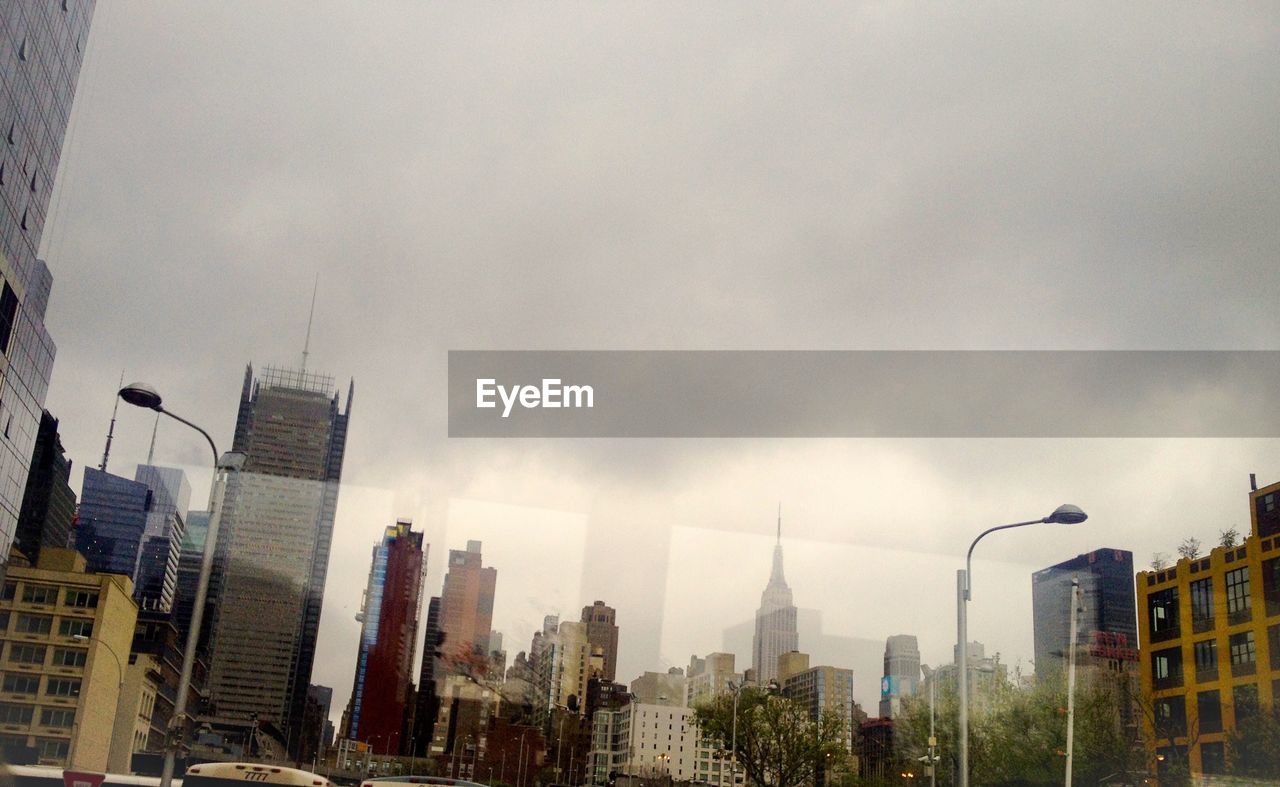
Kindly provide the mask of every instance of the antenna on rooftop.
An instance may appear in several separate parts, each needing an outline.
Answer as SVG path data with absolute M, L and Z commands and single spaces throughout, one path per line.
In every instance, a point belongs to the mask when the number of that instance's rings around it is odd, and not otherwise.
M 302 355 L 302 371 L 305 372 L 309 353 L 309 344 L 314 314 L 314 310 L 318 286 L 319 274 L 317 271 L 314 283 L 307 328 Z
M 146 464 L 149 466 L 153 466 L 154 449 L 155 449 L 156 437 L 158 429 L 158 424 L 160 420 L 160 413 L 157 413 L 153 427 L 153 432 L 151 438 L 150 446 Z
M 118 393 L 114 398 L 113 412 L 110 423 L 102 460 L 98 468 L 103 472 L 106 472 L 108 463 L 109 453 L 111 446 L 118 407 L 120 399 Z M 124 371 L 122 370 L 119 383 L 116 390 L 118 391 L 123 387 Z

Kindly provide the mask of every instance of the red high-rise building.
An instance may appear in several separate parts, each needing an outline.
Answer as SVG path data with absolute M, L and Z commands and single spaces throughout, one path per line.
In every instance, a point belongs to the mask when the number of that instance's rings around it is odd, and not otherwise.
M 347 724 L 344 737 L 368 743 L 376 754 L 397 753 L 401 750 L 400 738 L 412 697 L 412 674 L 426 551 L 422 533 L 412 532 L 410 520 L 398 520 L 396 525 L 387 528 L 381 541 L 375 548 L 363 608 L 359 617 L 363 622 L 352 695 L 345 716 Z

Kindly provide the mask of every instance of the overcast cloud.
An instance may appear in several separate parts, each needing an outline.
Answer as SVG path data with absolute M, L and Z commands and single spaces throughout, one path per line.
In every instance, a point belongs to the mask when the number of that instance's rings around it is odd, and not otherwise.
M 300 361 L 313 279 L 320 278 L 309 365 L 357 386 L 315 681 L 335 687 L 335 720 L 349 691 L 369 547 L 393 516 L 413 516 L 431 543 L 429 592 L 438 593 L 444 552 L 480 536 L 499 571 L 497 621 L 511 653 L 524 647 L 540 612 L 572 615 L 598 597 L 619 607 L 623 679 L 723 647 L 717 632 L 750 619 L 767 575 L 774 506 L 783 500 L 789 574 L 799 607 L 820 611 L 826 633 L 875 643 L 892 633 L 917 633 L 927 663 L 951 658 L 954 570 L 970 537 L 988 525 L 1042 514 L 1068 500 L 1091 511 L 1086 526 L 992 539 L 977 570 L 970 632 L 1010 661 L 1030 659 L 1030 571 L 1100 545 L 1134 550 L 1139 564 L 1191 534 L 1211 541 L 1221 527 L 1247 525 L 1247 472 L 1280 481 L 1276 440 L 448 441 L 445 352 L 461 349 L 1279 349 L 1280 216 L 1280 14 L 1272 4 L 534 4 L 142 3 L 101 0 L 44 247 L 55 281 L 47 323 L 59 349 L 48 403 L 77 466 L 97 464 L 119 375 L 154 382 L 175 411 L 208 426 L 228 448 L 244 365 Z M 112 469 L 125 473 L 145 458 L 151 419 L 122 411 Z M 157 463 L 202 465 L 200 441 L 166 423 L 157 442 Z M 879 664 L 859 656 L 856 696 L 873 711 Z M 520 548 L 523 540 L 556 546 L 556 560 Z

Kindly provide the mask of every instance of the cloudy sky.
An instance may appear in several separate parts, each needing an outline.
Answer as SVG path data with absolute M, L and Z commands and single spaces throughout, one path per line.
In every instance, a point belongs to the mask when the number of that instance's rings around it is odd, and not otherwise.
M 620 678 L 737 644 L 767 579 L 776 505 L 782 500 L 788 575 L 798 604 L 823 630 L 800 640 L 825 662 L 854 667 L 857 698 L 874 709 L 884 636 L 917 633 L 926 663 L 949 660 L 954 636 L 954 574 L 969 540 L 986 526 L 1040 515 L 1069 500 L 1092 513 L 1085 526 L 1005 534 L 983 545 L 976 567 L 970 633 L 1013 666 L 1031 659 L 1030 571 L 1099 546 L 1133 549 L 1142 564 L 1190 534 L 1208 542 L 1227 526 L 1247 527 L 1247 474 L 1280 481 L 1276 440 L 447 440 L 445 352 L 463 349 L 1279 349 L 1280 165 L 1280 14 L 1269 4 L 698 4 L 138 3 L 100 2 L 43 249 L 56 279 L 47 324 L 59 347 L 48 403 L 78 466 L 98 463 L 118 376 L 153 381 L 175 411 L 203 423 L 229 446 L 244 365 L 300 361 L 312 285 L 320 277 L 309 365 L 357 386 L 315 681 L 335 687 L 335 720 L 350 689 L 358 628 L 354 620 L 374 538 L 396 516 L 412 516 L 431 542 L 429 592 L 438 593 L 445 551 L 478 537 L 499 573 L 497 623 L 514 655 L 548 612 L 571 616 L 596 598 L 616 605 L 622 627 Z M 190 467 L 199 501 L 207 487 L 202 444 L 169 423 L 158 434 L 156 462 Z M 121 412 L 112 469 L 128 473 L 145 458 L 152 420 L 137 411 Z

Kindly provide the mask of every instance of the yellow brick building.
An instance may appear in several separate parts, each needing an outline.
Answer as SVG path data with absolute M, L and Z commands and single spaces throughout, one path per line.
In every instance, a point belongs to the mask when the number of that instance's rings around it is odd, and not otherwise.
M 137 614 L 131 579 L 123 575 L 86 573 L 84 558 L 73 550 L 44 548 L 35 567 L 10 564 L 0 596 L 0 750 L 11 753 L 34 749 L 38 762 L 91 771 L 106 771 L 122 680 L 130 651 Z
M 1228 734 L 1259 708 L 1270 708 L 1280 700 L 1280 482 L 1249 493 L 1251 531 L 1237 546 L 1213 548 L 1207 556 L 1184 558 L 1166 569 L 1137 572 L 1137 585 L 1145 727 L 1160 771 L 1183 764 L 1193 773 L 1215 774 L 1225 772 Z

